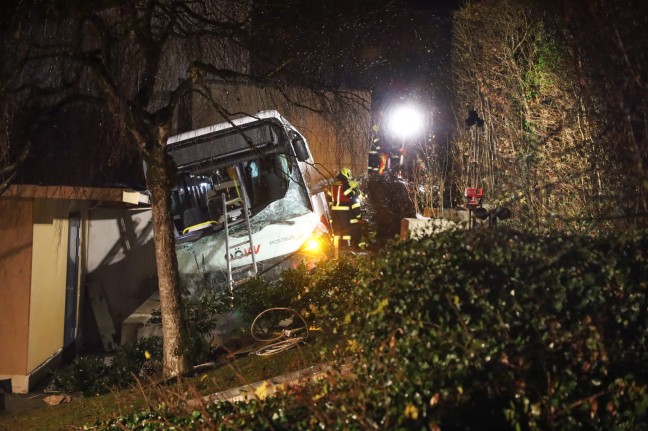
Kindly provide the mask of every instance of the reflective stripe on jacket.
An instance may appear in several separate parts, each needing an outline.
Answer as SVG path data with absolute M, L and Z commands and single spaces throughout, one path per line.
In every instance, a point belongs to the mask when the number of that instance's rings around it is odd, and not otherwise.
M 351 186 L 348 181 L 337 180 L 333 183 L 331 195 L 332 199 L 332 207 L 341 206 L 351 206 L 353 200 L 357 193 L 357 190 L 352 187 Z

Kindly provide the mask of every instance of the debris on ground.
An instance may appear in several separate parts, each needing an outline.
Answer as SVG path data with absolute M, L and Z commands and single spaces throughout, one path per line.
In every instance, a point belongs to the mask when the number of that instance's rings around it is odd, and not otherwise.
M 53 395 L 50 395 L 42 399 L 47 404 L 51 406 L 59 405 L 60 404 L 69 403 L 72 399 L 70 395 L 66 394 L 57 394 Z

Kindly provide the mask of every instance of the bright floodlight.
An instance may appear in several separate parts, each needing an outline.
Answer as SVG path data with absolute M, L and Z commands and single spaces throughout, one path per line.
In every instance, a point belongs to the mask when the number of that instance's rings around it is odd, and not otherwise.
M 404 139 L 417 133 L 423 127 L 423 117 L 421 112 L 411 105 L 405 105 L 397 108 L 391 113 L 389 123 L 391 131 Z

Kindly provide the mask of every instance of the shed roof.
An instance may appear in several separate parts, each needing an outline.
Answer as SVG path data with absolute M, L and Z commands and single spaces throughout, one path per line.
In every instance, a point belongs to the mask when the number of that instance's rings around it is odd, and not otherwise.
M 0 197 L 1 198 L 30 198 L 97 201 L 119 203 L 124 203 L 136 205 L 150 203 L 149 196 L 143 193 L 126 188 L 110 188 L 88 187 L 60 186 L 49 186 L 35 185 L 15 184 L 10 186 Z

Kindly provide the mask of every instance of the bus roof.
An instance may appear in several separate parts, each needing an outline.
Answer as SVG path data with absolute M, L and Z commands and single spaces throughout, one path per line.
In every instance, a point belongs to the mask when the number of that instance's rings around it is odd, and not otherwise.
M 286 119 L 281 116 L 277 110 L 266 110 L 265 111 L 261 111 L 251 116 L 246 116 L 233 120 L 220 123 L 210 126 L 190 131 L 180 134 L 172 136 L 167 140 L 167 145 L 195 138 L 200 136 L 235 127 L 239 127 L 246 124 L 261 120 L 276 119 L 281 123 L 285 125 L 289 125 Z

